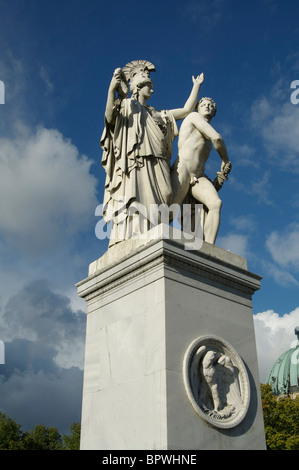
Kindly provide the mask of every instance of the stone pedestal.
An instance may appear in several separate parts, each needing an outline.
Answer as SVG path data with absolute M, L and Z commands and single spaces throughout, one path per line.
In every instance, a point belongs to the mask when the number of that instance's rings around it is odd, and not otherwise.
M 265 441 L 252 310 L 252 295 L 260 286 L 260 277 L 248 271 L 245 259 L 205 242 L 199 251 L 189 251 L 176 231 L 169 239 L 160 238 L 148 241 L 130 240 L 112 248 L 101 258 L 90 265 L 88 278 L 77 284 L 79 294 L 87 302 L 87 327 L 82 414 L 81 449 L 207 450 L 265 449 Z M 194 363 L 198 350 L 218 349 L 223 355 L 231 355 L 237 372 L 243 403 L 236 418 L 230 417 L 210 410 L 205 414 L 206 403 L 196 393 L 196 367 Z

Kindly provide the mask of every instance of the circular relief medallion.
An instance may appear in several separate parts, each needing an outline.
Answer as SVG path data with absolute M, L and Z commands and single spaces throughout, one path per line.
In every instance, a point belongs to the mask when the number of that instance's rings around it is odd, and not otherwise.
M 241 358 L 233 347 L 222 339 L 215 336 L 203 336 L 193 341 L 187 350 L 184 359 L 183 369 L 184 383 L 188 397 L 193 407 L 200 417 L 208 423 L 219 428 L 231 428 L 236 426 L 242 421 L 246 414 L 249 406 L 250 398 L 250 388 L 248 376 L 245 366 Z

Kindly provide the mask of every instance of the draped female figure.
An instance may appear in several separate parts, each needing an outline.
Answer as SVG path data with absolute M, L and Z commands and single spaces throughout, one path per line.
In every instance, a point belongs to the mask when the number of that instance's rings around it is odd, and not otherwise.
M 153 92 L 153 83 L 149 76 L 150 72 L 155 70 L 154 65 L 147 61 L 133 61 L 121 69 L 116 69 L 113 76 L 109 87 L 105 114 L 105 126 L 101 141 L 101 146 L 103 150 L 102 164 L 106 172 L 106 176 L 103 207 L 103 215 L 106 222 L 113 222 L 109 246 L 143 232 L 152 227 L 151 208 L 163 204 L 170 205 L 172 191 L 170 173 L 170 161 L 172 153 L 172 142 L 178 134 L 176 121 L 185 117 L 194 109 L 198 96 L 200 86 L 203 81 L 203 74 L 193 79 L 193 87 L 190 95 L 183 108 L 168 110 L 156 110 L 146 104 Z M 131 92 L 131 97 L 127 97 L 129 87 Z

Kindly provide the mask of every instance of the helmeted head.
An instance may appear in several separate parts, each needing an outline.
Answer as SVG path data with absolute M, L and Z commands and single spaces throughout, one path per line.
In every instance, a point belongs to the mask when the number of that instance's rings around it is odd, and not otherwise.
M 138 99 L 138 96 L 139 90 L 145 86 L 148 86 L 153 89 L 153 82 L 150 78 L 138 73 L 130 80 L 130 89 L 132 96 L 132 98 L 137 99 Z
M 138 93 L 141 88 L 147 85 L 153 88 L 153 83 L 149 76 L 150 72 L 155 71 L 155 66 L 150 62 L 146 60 L 135 60 L 127 64 L 123 69 L 122 69 L 125 75 L 127 80 L 130 84 L 130 90 L 133 98 L 138 99 Z

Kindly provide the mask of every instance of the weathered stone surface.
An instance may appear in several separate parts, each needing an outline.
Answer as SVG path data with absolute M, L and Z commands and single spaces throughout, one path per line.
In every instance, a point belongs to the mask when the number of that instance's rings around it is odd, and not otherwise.
M 265 449 L 265 443 L 259 386 L 254 330 L 252 315 L 252 296 L 260 287 L 260 277 L 248 271 L 246 261 L 240 257 L 209 244 L 204 243 L 201 250 L 189 251 L 184 249 L 184 241 L 175 238 L 155 239 L 138 246 L 124 246 L 110 256 L 92 263 L 89 277 L 77 284 L 79 296 L 85 298 L 87 305 L 87 324 L 82 417 L 81 449 Z M 250 402 L 244 418 L 233 428 L 221 429 L 206 423 L 194 409 L 186 392 L 183 370 L 185 353 L 196 338 L 210 335 L 220 337 L 237 351 L 247 370 L 250 390 Z

